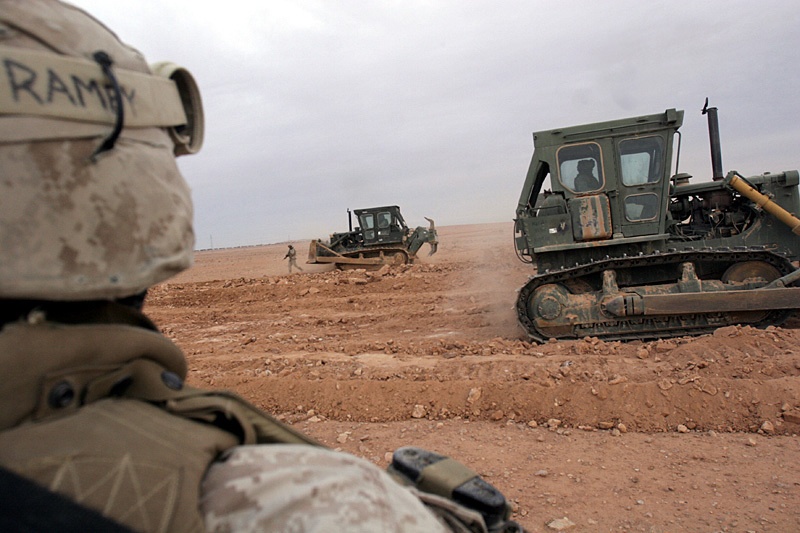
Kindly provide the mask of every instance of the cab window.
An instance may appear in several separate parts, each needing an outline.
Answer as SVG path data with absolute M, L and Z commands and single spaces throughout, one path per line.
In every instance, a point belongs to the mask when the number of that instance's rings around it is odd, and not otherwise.
M 364 238 L 366 240 L 371 240 L 375 238 L 375 230 L 374 232 L 375 225 L 374 214 L 370 213 L 368 214 L 362 214 L 360 217 Z
M 584 144 L 562 146 L 557 152 L 559 176 L 561 183 L 568 189 L 579 194 L 597 191 L 603 187 L 604 181 L 602 167 L 601 147 L 596 143 L 586 143 Z
M 632 186 L 656 182 L 660 180 L 663 164 L 663 142 L 660 136 L 647 137 L 623 140 L 619 144 L 620 166 L 623 185 Z
M 387 211 L 383 212 L 379 212 L 377 216 L 378 216 L 378 228 L 381 229 L 389 228 L 391 224 L 391 213 Z
M 634 222 L 639 221 L 653 220 L 657 216 L 659 209 L 659 199 L 658 195 L 651 193 L 645 194 L 628 195 L 624 200 L 626 220 Z

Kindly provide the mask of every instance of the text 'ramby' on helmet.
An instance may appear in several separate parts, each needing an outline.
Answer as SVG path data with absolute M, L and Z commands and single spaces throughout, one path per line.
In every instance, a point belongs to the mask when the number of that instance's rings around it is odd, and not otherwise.
M 121 42 L 108 28 L 80 9 L 54 0 L 0 0 L 0 219 L 0 299 L 86 300 L 119 298 L 136 294 L 190 266 L 194 241 L 190 192 L 175 163 L 175 156 L 198 152 L 203 142 L 203 109 L 197 85 L 189 72 L 168 62 L 149 66 L 139 52 Z

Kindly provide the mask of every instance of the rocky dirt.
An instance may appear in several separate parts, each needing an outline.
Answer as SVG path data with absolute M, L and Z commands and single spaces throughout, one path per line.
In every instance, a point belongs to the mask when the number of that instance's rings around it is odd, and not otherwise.
M 421 446 L 456 458 L 480 473 L 512 502 L 515 518 L 531 531 L 760 532 L 800 532 L 800 337 L 800 321 L 793 318 L 781 328 L 728 327 L 706 336 L 653 342 L 603 342 L 596 339 L 538 344 L 525 341 L 513 312 L 516 291 L 534 271 L 514 256 L 511 223 L 441 227 L 439 252 L 417 264 L 370 272 L 304 264 L 307 243 L 295 243 L 303 272 L 287 275 L 286 244 L 198 252 L 195 267 L 150 292 L 145 310 L 187 354 L 192 385 L 230 389 L 333 448 L 351 452 L 385 468 L 393 450 L 404 445 Z

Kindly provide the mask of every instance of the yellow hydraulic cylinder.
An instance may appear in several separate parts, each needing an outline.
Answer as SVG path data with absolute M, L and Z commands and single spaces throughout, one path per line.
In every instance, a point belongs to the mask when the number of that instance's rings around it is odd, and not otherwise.
M 728 185 L 755 203 L 760 208 L 774 216 L 789 227 L 795 235 L 800 235 L 800 220 L 773 201 L 767 196 L 761 193 L 744 180 L 734 174 L 726 178 Z

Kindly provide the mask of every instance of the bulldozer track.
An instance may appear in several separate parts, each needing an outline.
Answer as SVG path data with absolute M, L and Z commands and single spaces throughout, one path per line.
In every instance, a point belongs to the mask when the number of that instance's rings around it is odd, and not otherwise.
M 379 268 L 385 265 L 407 264 L 413 262 L 413 256 L 410 256 L 405 249 L 398 247 L 383 247 L 379 248 L 371 248 L 368 250 L 361 250 L 349 253 L 343 253 L 342 256 L 352 259 L 359 259 L 359 255 L 366 259 L 371 259 L 380 258 L 382 253 L 385 261 L 380 264 L 366 263 L 364 265 L 348 264 L 349 268 L 361 268 L 372 267 Z M 402 256 L 402 260 L 397 260 L 398 254 Z
M 528 314 L 528 302 L 538 287 L 548 284 L 561 284 L 612 269 L 616 270 L 677 264 L 685 262 L 726 263 L 736 263 L 744 261 L 761 261 L 773 265 L 783 276 L 794 270 L 792 263 L 784 256 L 762 248 L 748 248 L 732 250 L 719 249 L 711 250 L 691 250 L 660 252 L 632 257 L 609 258 L 552 272 L 535 275 L 520 289 L 516 305 L 519 322 L 530 338 L 538 342 L 547 342 L 552 336 L 538 330 L 533 320 Z M 606 315 L 602 321 L 572 325 L 572 334 L 559 336 L 555 338 L 572 338 L 595 337 L 605 340 L 639 340 L 697 335 L 713 332 L 717 328 L 737 323 L 727 313 L 703 313 L 690 315 L 642 316 L 619 318 Z M 761 327 L 780 324 L 792 314 L 793 310 L 769 311 L 763 319 L 750 325 Z

